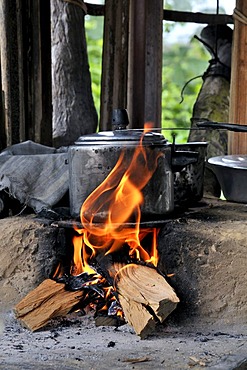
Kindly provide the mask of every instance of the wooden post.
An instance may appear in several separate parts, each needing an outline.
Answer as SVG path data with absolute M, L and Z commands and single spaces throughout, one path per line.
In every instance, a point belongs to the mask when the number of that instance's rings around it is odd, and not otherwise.
M 111 130 L 112 110 L 118 108 L 127 108 L 127 82 L 128 60 L 128 37 L 129 15 L 129 0 L 105 0 L 105 7 L 104 32 L 103 54 L 102 71 L 101 94 L 100 130 Z
M 51 82 L 51 41 L 50 18 L 50 0 L 32 0 L 32 11 L 31 15 L 32 19 L 32 48 L 33 52 L 32 75 L 31 87 L 32 105 L 30 108 L 30 113 L 32 116 L 32 122 L 34 131 L 33 140 L 34 140 L 45 145 L 52 145 L 52 105 Z
M 243 124 L 247 125 L 247 48 L 245 47 L 247 43 L 247 25 L 238 18 L 235 17 L 235 23 L 233 40 L 232 63 L 231 81 L 230 98 L 230 104 L 229 121 L 233 123 Z M 247 133 L 239 133 L 229 132 L 228 153 L 231 154 L 247 154 Z M 244 0 L 236 0 L 236 9 L 246 17 L 247 15 L 247 2 Z
M 162 79 L 162 36 L 163 14 L 163 0 L 136 0 L 131 2 L 130 13 L 130 40 L 129 63 L 128 109 L 130 117 L 131 126 L 134 128 L 142 128 L 147 120 L 154 122 L 155 127 L 161 127 L 161 101 Z
M 1 58 L 2 85 L 3 95 L 3 102 L 5 119 L 6 141 L 6 146 L 14 144 L 30 139 L 42 144 L 51 145 L 51 115 L 52 111 L 51 98 L 51 78 L 50 23 L 50 0 L 22 0 L 10 1 L 4 0 L 0 2 Z
M 22 96 L 24 121 L 21 127 L 21 141 L 29 139 L 45 145 L 52 145 L 52 112 L 51 89 L 51 47 L 50 24 L 50 0 L 18 0 L 21 14 L 21 21 L 19 37 L 20 52 L 19 67 L 23 72 L 20 81 L 20 92 Z
M 2 0 L 0 3 L 0 23 L 1 45 L 1 61 L 2 83 L 2 87 L 4 94 L 4 103 L 5 123 L 7 139 L 6 145 L 17 144 L 20 140 L 20 112 L 19 89 L 18 51 L 17 28 L 17 10 L 15 1 Z
M 5 117 L 4 100 L 4 94 L 2 90 L 2 86 L 1 69 L 1 60 L 0 63 L 0 150 L 3 150 L 6 146 L 6 140 L 5 121 Z

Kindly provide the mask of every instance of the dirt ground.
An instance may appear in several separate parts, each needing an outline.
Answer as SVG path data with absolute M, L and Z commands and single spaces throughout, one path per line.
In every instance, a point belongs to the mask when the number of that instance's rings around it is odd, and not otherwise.
M 161 231 L 159 244 L 160 262 L 164 270 L 175 273 L 170 282 L 182 302 L 164 324 L 159 326 L 153 335 L 142 341 L 128 324 L 118 327 L 96 327 L 92 315 L 83 316 L 79 313 L 73 313 L 61 319 L 53 320 L 48 327 L 38 332 L 33 333 L 21 326 L 14 316 L 12 309 L 17 302 L 46 277 L 55 254 L 59 254 L 58 246 L 61 240 L 60 231 L 44 224 L 35 221 L 32 217 L 7 220 L 0 220 L 1 237 L 0 242 L 1 259 L 0 272 L 0 297 L 1 305 L 0 316 L 0 369 L 13 370 L 19 369 L 28 370 L 60 369 L 65 370 L 88 369 L 92 370 L 119 369 L 197 369 L 206 368 L 220 370 L 247 369 L 247 284 L 246 261 L 247 235 L 245 231 L 247 224 L 247 206 L 209 200 L 202 206 L 188 211 L 169 221 Z
M 7 370 L 44 370 L 48 369 L 67 370 L 86 369 L 90 370 L 129 369 L 199 369 L 206 367 L 210 369 L 247 369 L 247 332 L 240 328 L 223 332 L 216 328 L 204 328 L 189 326 L 182 327 L 168 326 L 158 328 L 156 334 L 142 341 L 127 324 L 119 328 L 109 327 L 95 327 L 94 321 L 91 316 L 68 315 L 66 318 L 54 321 L 44 330 L 34 333 L 22 328 L 12 315 L 8 314 L 5 318 L 4 329 L 0 338 L 0 369 Z

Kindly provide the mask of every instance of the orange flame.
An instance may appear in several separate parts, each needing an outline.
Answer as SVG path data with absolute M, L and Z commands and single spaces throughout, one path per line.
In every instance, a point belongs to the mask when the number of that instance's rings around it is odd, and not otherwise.
M 152 228 L 140 229 L 141 213 L 141 206 L 144 201 L 142 191 L 152 177 L 157 167 L 158 159 L 162 154 L 155 151 L 143 145 L 143 137 L 153 126 L 148 123 L 145 128 L 144 132 L 139 144 L 135 148 L 131 159 L 128 151 L 123 149 L 115 166 L 103 182 L 90 194 L 81 207 L 80 216 L 83 228 L 75 230 L 81 235 L 74 237 L 74 263 L 75 267 L 73 273 L 78 274 L 86 271 L 90 273 L 92 270 L 90 266 L 90 259 L 96 255 L 99 251 L 108 254 L 118 251 L 124 245 L 128 245 L 130 258 L 137 259 L 152 263 L 156 266 L 158 257 L 156 245 L 157 241 L 157 228 Z M 142 242 L 146 235 L 151 235 L 152 237 L 150 252 L 143 248 Z M 131 223 L 131 226 L 126 227 L 126 223 Z M 100 217 L 101 223 L 96 223 Z
M 154 122 L 150 121 L 147 121 L 144 125 L 144 133 L 151 131 L 154 127 L 155 127 Z

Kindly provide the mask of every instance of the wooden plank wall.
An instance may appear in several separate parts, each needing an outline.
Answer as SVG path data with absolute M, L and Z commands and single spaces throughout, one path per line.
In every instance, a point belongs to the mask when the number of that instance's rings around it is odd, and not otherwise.
M 247 13 L 247 2 L 244 0 L 237 0 L 236 4 L 236 8 L 240 13 L 240 17 L 235 19 L 235 25 L 233 37 L 232 66 L 231 79 L 230 102 L 229 121 L 233 123 L 247 125 L 247 54 L 247 50 L 246 46 L 247 42 L 247 25 L 246 21 Z M 231 154 L 247 154 L 247 133 L 241 133 L 229 132 L 228 153 Z
M 128 47 L 129 25 L 129 0 L 105 0 L 104 17 L 104 26 L 102 66 L 101 95 L 100 128 L 100 130 L 111 130 L 112 112 L 113 109 L 122 108 L 127 108 L 127 90 L 128 68 Z
M 155 0 L 151 1 L 147 0 L 137 0 L 132 2 L 131 1 L 130 16 L 129 69 L 128 102 L 128 109 L 130 117 L 130 123 L 132 128 L 143 128 L 145 122 L 152 121 L 155 127 L 161 127 L 161 104 L 162 82 L 162 39 L 163 17 L 163 0 Z
M 1 49 L 1 70 L 3 98 L 3 113 L 5 125 L 1 131 L 4 129 L 6 137 L 6 144 L 17 143 L 20 141 L 19 129 L 20 125 L 20 112 L 19 89 L 18 51 L 17 46 L 17 7 L 15 1 L 2 0 L 0 3 L 0 19 Z
M 0 4 L 1 59 L 2 89 L 3 95 L 1 119 L 0 124 L 0 131 L 6 139 L 0 144 L 4 147 L 24 141 L 29 139 L 43 144 L 52 145 L 51 134 L 52 125 L 51 84 L 51 74 L 50 29 L 50 0 L 18 0 L 14 1 L 2 0 Z
M 203 15 L 203 14 L 162 10 L 162 0 L 149 1 L 111 0 L 105 0 L 105 6 L 88 5 L 88 13 L 94 15 L 105 15 L 105 23 L 101 107 L 100 130 L 111 129 L 111 115 L 114 108 L 128 108 L 132 127 L 142 127 L 145 120 L 154 120 L 156 127 L 160 125 L 161 106 L 160 102 L 161 90 L 161 26 L 162 18 L 177 21 L 224 24 L 232 22 L 232 17 L 223 15 Z M 0 98 L 0 148 L 29 139 L 48 145 L 52 145 L 52 119 L 50 33 L 50 0 L 1 0 L 0 5 L 1 58 L 2 86 L 3 93 Z

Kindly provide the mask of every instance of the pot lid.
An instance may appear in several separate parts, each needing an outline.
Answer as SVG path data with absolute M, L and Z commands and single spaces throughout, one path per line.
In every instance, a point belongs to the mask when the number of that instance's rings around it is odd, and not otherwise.
M 122 129 L 120 130 L 108 131 L 104 131 L 92 134 L 82 136 L 77 139 L 75 143 L 76 145 L 91 144 L 106 144 L 106 145 L 122 143 L 128 144 L 135 144 L 139 142 L 143 135 L 143 145 L 162 145 L 167 143 L 167 141 L 163 135 L 159 133 L 153 132 L 149 132 L 145 133 L 141 130 L 133 129 L 135 130 L 127 129 Z
M 247 170 L 247 155 L 226 155 L 224 156 L 212 157 L 208 159 L 208 163 L 212 165 L 230 168 L 241 169 Z

